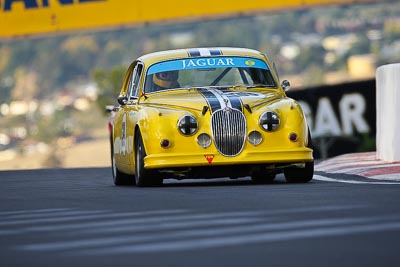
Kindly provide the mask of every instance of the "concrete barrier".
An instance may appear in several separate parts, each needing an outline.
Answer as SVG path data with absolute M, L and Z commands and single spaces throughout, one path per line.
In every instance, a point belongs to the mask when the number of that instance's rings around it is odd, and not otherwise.
M 388 162 L 393 162 L 400 161 L 400 137 L 396 135 L 400 133 L 400 63 L 384 65 L 377 68 L 376 75 L 376 110 L 377 114 L 376 119 L 377 120 L 376 127 L 376 145 L 377 151 L 376 158 Z

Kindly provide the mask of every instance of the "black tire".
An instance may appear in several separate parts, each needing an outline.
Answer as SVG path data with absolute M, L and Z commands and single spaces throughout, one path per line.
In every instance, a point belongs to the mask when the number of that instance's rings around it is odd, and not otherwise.
M 314 172 L 314 161 L 310 162 L 305 163 L 305 167 L 303 168 L 288 168 L 284 170 L 284 172 L 285 178 L 288 183 L 306 183 L 312 180 Z
M 253 174 L 252 173 L 251 178 L 252 182 L 256 184 L 264 184 L 271 183 L 275 180 L 276 174 L 272 173 L 266 173 L 258 172 Z
M 303 168 L 288 168 L 284 170 L 284 172 L 285 178 L 288 183 L 306 183 L 312 180 L 314 173 L 314 161 L 310 162 L 305 163 L 305 167 Z M 307 147 L 313 149 L 312 139 L 311 136 L 309 128 L 308 131 L 308 143 Z
M 111 162 L 113 179 L 114 183 L 116 186 L 125 185 L 133 185 L 135 184 L 135 180 L 133 176 L 131 175 L 126 174 L 122 172 L 120 172 L 116 166 L 115 162 L 113 146 L 112 139 L 111 141 Z
M 163 179 L 159 176 L 157 172 L 153 170 L 149 170 L 144 168 L 144 158 L 146 157 L 146 153 L 140 133 L 138 133 L 137 136 L 135 144 L 136 144 L 135 163 L 135 177 L 136 185 L 140 187 L 151 186 L 161 186 L 163 182 Z

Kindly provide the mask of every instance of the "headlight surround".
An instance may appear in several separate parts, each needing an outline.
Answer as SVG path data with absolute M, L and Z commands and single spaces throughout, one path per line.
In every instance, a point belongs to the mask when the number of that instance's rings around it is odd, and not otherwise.
M 259 119 L 259 124 L 262 129 L 266 131 L 273 131 L 275 130 L 279 127 L 280 123 L 280 119 L 277 113 L 273 111 L 265 111 L 267 112 L 262 113 Z
M 186 136 L 190 136 L 196 133 L 198 129 L 198 122 L 196 118 L 192 115 L 191 114 L 187 114 L 179 118 L 177 126 L 180 133 Z

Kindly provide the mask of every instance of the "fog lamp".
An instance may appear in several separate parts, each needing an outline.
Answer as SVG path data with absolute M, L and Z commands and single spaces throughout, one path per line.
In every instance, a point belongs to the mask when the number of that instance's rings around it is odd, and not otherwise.
M 248 138 L 249 143 L 250 143 L 255 146 L 259 145 L 262 141 L 263 139 L 261 133 L 257 131 L 253 131 L 249 133 Z
M 211 144 L 211 137 L 207 134 L 205 133 L 201 133 L 197 138 L 197 142 L 201 147 L 206 148 L 210 146 Z

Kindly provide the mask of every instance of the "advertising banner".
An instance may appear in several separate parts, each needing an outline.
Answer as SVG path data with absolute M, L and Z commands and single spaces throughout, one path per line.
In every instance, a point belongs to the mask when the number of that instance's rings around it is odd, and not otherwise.
M 376 83 L 374 78 L 373 80 L 353 82 L 349 83 L 333 85 L 325 85 L 309 89 L 288 91 L 286 95 L 299 101 L 306 116 L 315 147 L 316 157 L 324 158 L 347 153 L 358 152 L 362 152 L 371 150 L 375 151 L 376 126 Z
M 227 0 L 179 0 L 157 1 L 135 0 L 0 0 L 0 38 L 7 38 L 32 35 L 97 28 L 101 29 L 113 27 L 120 27 L 128 25 L 136 25 L 144 23 L 183 20 L 195 20 L 201 18 L 235 15 L 281 9 L 300 8 L 315 5 L 338 4 L 345 4 L 355 2 L 373 2 L 364 0 L 268 0 L 235 1 Z

